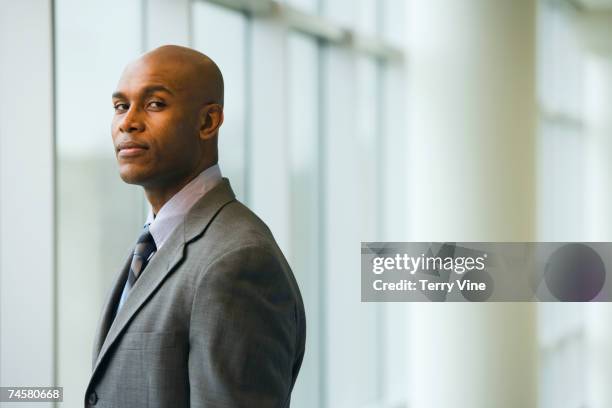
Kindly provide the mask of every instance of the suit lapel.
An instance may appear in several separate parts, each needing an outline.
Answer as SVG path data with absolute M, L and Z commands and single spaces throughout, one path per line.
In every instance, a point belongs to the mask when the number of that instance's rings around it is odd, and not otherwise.
M 202 234 L 215 216 L 226 204 L 234 200 L 235 196 L 227 179 L 223 178 L 221 182 L 198 201 L 186 215 L 182 223 L 175 229 L 159 251 L 153 257 L 142 274 L 136 282 L 122 307 L 113 320 L 113 312 L 121 294 L 129 266 L 127 261 L 114 284 L 112 291 L 104 307 L 103 316 L 96 337 L 96 343 L 97 359 L 95 356 L 91 381 L 100 367 L 101 363 L 108 351 L 124 331 L 126 327 L 133 317 L 153 294 L 157 288 L 183 259 L 185 246 Z
M 123 266 L 115 278 L 112 287 L 103 307 L 101 317 L 97 327 L 97 331 L 94 338 L 94 343 L 92 367 L 93 368 L 97 359 L 114 317 L 114 312 L 121 296 L 128 272 L 131 259 L 131 254 L 134 252 L 132 247 L 126 256 L 126 260 Z

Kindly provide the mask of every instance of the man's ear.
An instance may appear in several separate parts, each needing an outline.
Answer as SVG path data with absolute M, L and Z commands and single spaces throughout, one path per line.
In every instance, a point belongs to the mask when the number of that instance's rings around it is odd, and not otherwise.
M 217 135 L 219 127 L 222 125 L 224 119 L 223 108 L 220 104 L 209 104 L 204 107 L 201 112 L 200 119 L 200 138 L 203 140 L 207 140 Z

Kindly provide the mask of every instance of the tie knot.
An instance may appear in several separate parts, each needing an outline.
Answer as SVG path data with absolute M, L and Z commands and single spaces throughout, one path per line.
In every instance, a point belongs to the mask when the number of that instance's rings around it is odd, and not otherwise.
M 146 261 L 152 253 L 156 251 L 156 245 L 152 235 L 149 230 L 149 224 L 147 224 L 139 237 L 134 250 L 134 254 L 140 257 Z

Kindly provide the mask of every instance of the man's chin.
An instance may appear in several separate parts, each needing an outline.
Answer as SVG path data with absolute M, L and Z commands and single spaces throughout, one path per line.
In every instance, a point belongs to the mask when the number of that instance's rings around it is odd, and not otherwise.
M 135 185 L 143 186 L 147 184 L 147 182 L 150 178 L 149 174 L 144 174 L 139 172 L 129 171 L 122 171 L 120 168 L 120 177 L 125 183 Z

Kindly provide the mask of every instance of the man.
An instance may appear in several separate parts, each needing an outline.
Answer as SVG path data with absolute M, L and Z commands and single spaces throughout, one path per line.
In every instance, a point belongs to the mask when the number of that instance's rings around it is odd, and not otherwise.
M 223 78 L 212 59 L 191 49 L 175 46 L 164 46 L 144 55 L 126 68 L 113 95 L 112 137 L 122 181 L 143 187 L 151 208 L 147 222 L 131 254 L 116 279 L 103 309 L 94 346 L 92 375 L 86 390 L 84 405 L 121 408 L 156 407 L 289 407 L 291 392 L 303 358 L 305 341 L 305 318 L 302 300 L 292 272 L 266 225 L 235 198 L 228 180 L 222 177 L 218 166 L 217 137 L 223 118 Z

